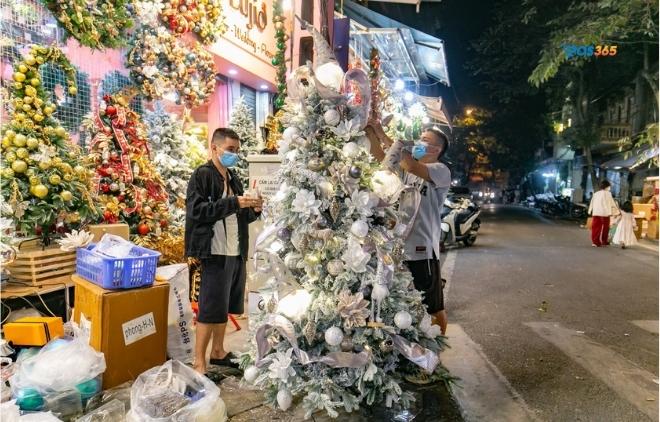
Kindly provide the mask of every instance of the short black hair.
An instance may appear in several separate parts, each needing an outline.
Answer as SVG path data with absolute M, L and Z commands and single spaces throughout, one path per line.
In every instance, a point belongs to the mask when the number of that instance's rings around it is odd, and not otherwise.
M 442 158 L 446 152 L 449 146 L 449 137 L 443 132 L 437 128 L 433 127 L 429 127 L 424 129 L 424 131 L 428 131 L 432 133 L 438 137 L 438 138 L 442 143 L 443 144 L 442 149 L 438 156 L 438 159 Z
M 239 136 L 234 130 L 227 128 L 222 127 L 215 129 L 212 138 L 212 143 L 220 142 L 225 140 L 226 138 L 230 138 L 238 140 L 239 142 L 241 141 Z
M 628 213 L 632 213 L 633 211 L 633 206 L 631 201 L 625 201 L 621 207 L 621 210 Z
M 600 182 L 600 189 L 603 190 L 611 186 L 610 182 L 608 180 L 604 180 Z

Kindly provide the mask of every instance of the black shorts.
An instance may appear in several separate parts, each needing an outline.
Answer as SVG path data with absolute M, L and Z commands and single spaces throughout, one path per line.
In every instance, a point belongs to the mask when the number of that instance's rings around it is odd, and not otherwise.
M 406 261 L 405 262 L 413 276 L 413 281 L 415 288 L 423 293 L 423 302 L 427 307 L 428 314 L 432 314 L 444 310 L 444 299 L 442 282 L 440 274 L 440 265 L 437 259 Z
M 199 309 L 197 321 L 201 323 L 214 324 L 227 322 L 229 314 L 242 314 L 244 310 L 244 298 L 246 279 L 246 264 L 240 256 L 230 256 L 214 255 L 210 258 L 201 260 L 201 275 L 199 297 L 198 301 Z

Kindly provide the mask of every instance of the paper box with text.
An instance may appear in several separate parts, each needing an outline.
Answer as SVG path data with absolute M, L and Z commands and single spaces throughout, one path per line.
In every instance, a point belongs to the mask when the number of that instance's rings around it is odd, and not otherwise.
M 91 347 L 105 354 L 107 368 L 103 378 L 103 388 L 107 389 L 133 379 L 143 372 L 166 361 L 167 335 L 167 319 L 169 283 L 156 282 L 150 287 L 126 290 L 106 290 L 74 274 L 75 290 L 75 306 L 74 319 L 84 331 L 89 332 Z

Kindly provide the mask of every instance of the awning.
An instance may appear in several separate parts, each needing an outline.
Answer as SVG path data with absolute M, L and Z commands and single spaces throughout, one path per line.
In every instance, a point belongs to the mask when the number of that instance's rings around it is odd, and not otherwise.
M 432 121 L 447 126 L 451 130 L 453 130 L 450 119 L 448 117 L 449 115 L 447 111 L 443 101 L 441 97 L 435 97 L 417 96 L 418 100 L 425 106 L 427 114 Z
M 600 165 L 602 168 L 616 170 L 624 169 L 633 170 L 646 163 L 653 158 L 658 156 L 659 152 L 658 147 L 638 147 L 631 151 L 619 153 L 612 159 Z
M 399 79 L 418 82 L 432 78 L 448 86 L 450 86 L 443 40 L 439 39 L 372 11 L 349 0 L 345 0 L 343 10 L 345 15 L 351 19 L 351 48 L 368 64 L 371 47 L 377 48 L 381 56 L 381 68 L 388 79 Z

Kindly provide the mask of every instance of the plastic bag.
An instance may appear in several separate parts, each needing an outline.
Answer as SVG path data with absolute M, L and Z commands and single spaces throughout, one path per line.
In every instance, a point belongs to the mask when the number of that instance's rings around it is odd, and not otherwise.
M 126 415 L 125 405 L 121 401 L 114 399 L 91 412 L 76 420 L 78 422 L 124 422 Z
M 106 233 L 94 247 L 92 250 L 95 252 L 116 258 L 125 258 L 129 256 L 132 249 L 135 245 L 133 243 L 118 236 Z
M 186 363 L 192 363 L 194 355 L 195 336 L 192 331 L 193 323 L 193 312 L 189 297 L 189 274 L 187 264 L 175 264 L 157 268 L 157 276 L 167 279 L 170 285 L 168 311 L 168 322 L 167 353 L 170 358 L 176 360 Z
M 106 390 L 90 399 L 87 403 L 85 409 L 85 415 L 112 401 L 118 401 L 122 403 L 126 412 L 130 410 L 130 395 L 133 382 L 132 380 L 107 390 Z
M 76 336 L 55 339 L 46 344 L 38 353 L 21 360 L 15 373 L 10 380 L 12 390 L 16 396 L 20 389 L 33 389 L 42 394 L 67 390 L 90 382 L 105 371 L 106 367 L 104 355 L 94 350 L 88 343 L 88 339 L 83 336 L 76 325 L 71 325 Z
M 10 401 L 0 405 L 0 413 L 2 422 L 62 422 L 62 421 L 49 412 L 43 412 L 29 413 L 21 416 L 19 407 L 16 405 L 15 401 Z
M 226 422 L 226 408 L 220 396 L 220 389 L 207 378 L 197 373 L 193 369 L 178 361 L 171 360 L 159 367 L 155 367 L 141 374 L 134 383 L 131 392 L 131 410 L 126 420 L 137 422 Z

